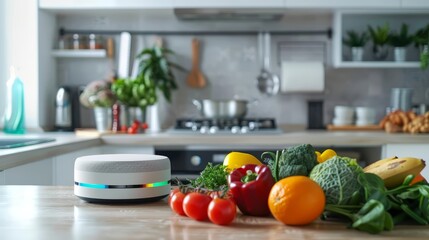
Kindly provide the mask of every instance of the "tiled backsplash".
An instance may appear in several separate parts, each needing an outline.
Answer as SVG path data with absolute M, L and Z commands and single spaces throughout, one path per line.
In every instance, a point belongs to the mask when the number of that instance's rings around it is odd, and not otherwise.
M 325 71 L 325 91 L 321 93 L 304 93 L 282 94 L 272 97 L 263 96 L 258 91 L 256 85 L 256 78 L 260 70 L 260 64 L 258 59 L 257 36 L 237 35 L 239 36 L 215 35 L 213 36 L 165 36 L 164 40 L 167 47 L 177 53 L 171 60 L 180 64 L 190 71 L 191 67 L 191 43 L 192 37 L 197 37 L 201 42 L 201 68 L 208 82 L 207 88 L 201 89 L 193 89 L 186 85 L 187 72 L 176 72 L 179 89 L 174 93 L 172 103 L 168 104 L 162 101 L 162 106 L 165 116 L 164 127 L 171 125 L 177 117 L 198 117 L 198 112 L 191 99 L 211 98 L 216 99 L 227 99 L 237 97 L 244 99 L 258 101 L 249 105 L 248 117 L 274 117 L 281 124 L 307 124 L 307 100 L 324 100 L 324 123 L 331 123 L 334 105 L 371 106 L 377 109 L 377 117 L 381 118 L 390 102 L 390 90 L 394 87 L 409 87 L 414 88 L 413 102 L 418 103 L 429 103 L 429 99 L 425 99 L 424 93 L 429 87 L 429 72 L 418 69 L 333 69 L 328 62 Z M 93 80 L 102 79 L 108 75 L 108 59 L 59 59 L 58 64 L 58 85 L 84 85 Z M 293 22 L 284 20 L 282 28 L 280 22 L 270 27 L 270 29 L 298 29 L 324 29 L 329 27 L 330 21 L 330 16 L 322 16 L 304 20 L 303 24 L 299 18 L 292 18 Z M 272 43 L 271 60 L 272 69 L 276 74 L 280 75 L 277 50 L 277 43 L 292 38 L 288 36 L 272 36 Z M 80 23 L 86 20 L 68 16 L 59 19 L 58 25 L 72 29 L 85 29 Z M 121 22 L 116 19 L 111 29 L 135 29 L 142 25 L 148 28 L 147 24 L 138 19 L 129 26 L 127 22 Z M 154 36 L 140 36 L 139 40 L 150 46 L 153 42 Z M 258 29 L 264 29 L 261 25 L 253 24 L 248 24 L 243 28 Z M 91 118 L 83 119 L 84 126 L 89 126 L 93 124 Z M 97 23 L 91 20 L 91 24 L 86 26 L 90 29 L 96 29 Z M 314 37 L 302 36 L 293 36 L 305 40 L 310 38 L 314 41 Z M 327 37 L 320 36 L 322 41 Z M 175 23 L 181 28 L 181 23 Z M 196 26 L 203 27 L 204 23 Z M 171 21 L 165 25 L 172 25 Z

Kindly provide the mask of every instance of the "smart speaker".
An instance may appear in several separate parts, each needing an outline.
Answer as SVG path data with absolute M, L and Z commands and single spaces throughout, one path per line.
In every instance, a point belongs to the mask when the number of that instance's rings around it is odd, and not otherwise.
M 94 203 L 117 203 L 140 202 L 148 202 L 160 200 L 168 195 L 170 191 L 171 170 L 169 158 L 161 155 L 137 154 L 103 154 L 101 155 L 92 155 L 79 157 L 75 160 L 74 171 L 74 194 L 78 197 L 86 201 Z

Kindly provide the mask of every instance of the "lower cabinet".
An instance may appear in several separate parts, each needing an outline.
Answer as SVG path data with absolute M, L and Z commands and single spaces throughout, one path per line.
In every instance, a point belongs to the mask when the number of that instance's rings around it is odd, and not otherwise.
M 383 146 L 383 157 L 397 156 L 400 157 L 413 157 L 420 158 L 426 161 L 426 164 L 429 165 L 429 144 L 388 144 Z M 429 167 L 427 166 L 423 169 L 422 174 L 425 178 L 429 180 Z
M 53 178 L 52 174 L 53 168 L 52 161 L 53 160 L 49 159 L 42 160 L 33 162 L 19 166 L 4 170 L 1 174 L 3 175 L 3 180 L 2 184 L 7 185 L 53 185 Z

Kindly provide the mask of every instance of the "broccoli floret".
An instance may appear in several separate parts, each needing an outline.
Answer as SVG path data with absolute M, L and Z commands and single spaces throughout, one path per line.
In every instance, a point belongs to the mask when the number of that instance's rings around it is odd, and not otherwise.
M 271 158 L 266 159 L 265 161 L 271 170 L 276 181 L 291 176 L 297 175 L 308 176 L 312 169 L 318 164 L 316 155 L 315 150 L 312 145 L 308 144 L 303 144 L 278 151 L 274 154 L 273 152 L 266 152 L 262 154 L 262 160 L 266 154 Z

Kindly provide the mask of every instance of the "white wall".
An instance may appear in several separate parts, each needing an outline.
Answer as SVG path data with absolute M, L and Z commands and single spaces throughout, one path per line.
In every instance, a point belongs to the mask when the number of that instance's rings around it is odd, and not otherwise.
M 0 120 L 0 129 L 3 125 L 3 117 L 5 105 L 5 87 L 6 89 L 5 83 L 7 79 L 7 65 L 8 67 L 7 58 L 8 53 L 7 55 L 6 29 L 6 13 L 7 15 L 6 6 L 6 1 L 0 1 Z
M 8 70 L 11 65 L 17 69 L 19 75 L 24 82 L 25 100 L 25 119 L 27 129 L 39 129 L 39 93 L 38 54 L 38 0 L 15 0 L 11 1 L 0 1 L 0 27 L 2 35 L 0 35 L 0 50 L 2 54 L 0 56 L 0 85 L 0 96 L 4 96 L 5 89 L 4 85 L 8 75 Z M 4 109 L 5 100 L 3 98 L 0 103 L 0 109 Z

